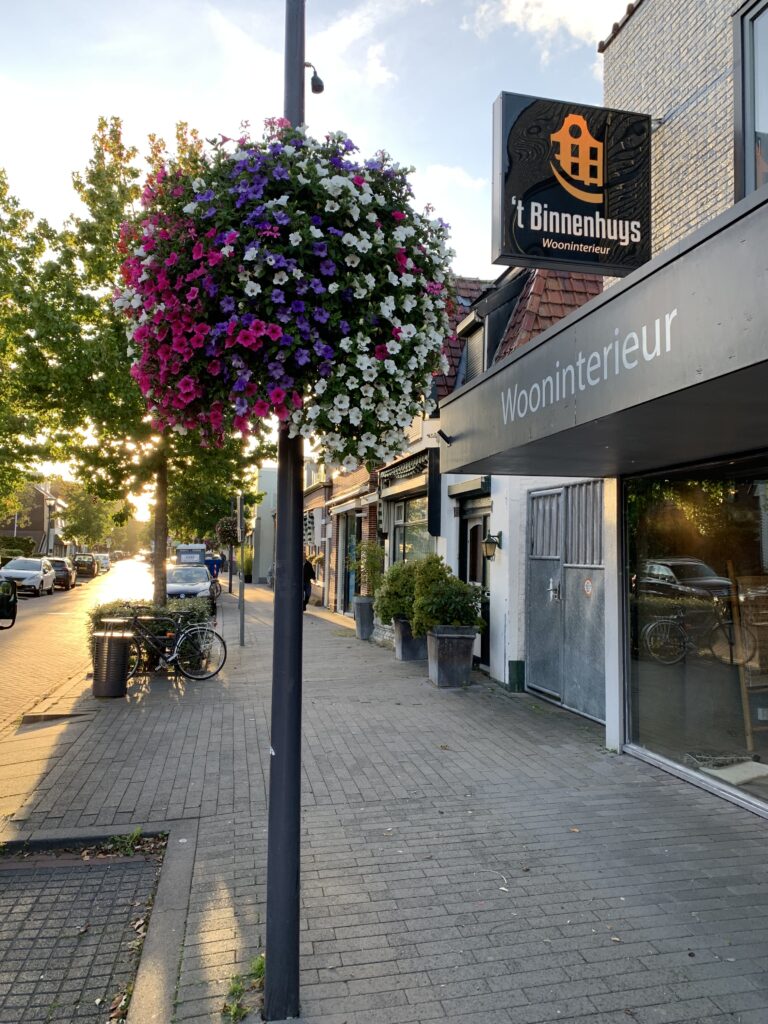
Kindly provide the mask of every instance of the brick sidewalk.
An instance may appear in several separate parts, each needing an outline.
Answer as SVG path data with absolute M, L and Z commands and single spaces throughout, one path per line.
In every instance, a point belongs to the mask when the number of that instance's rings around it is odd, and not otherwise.
M 766 822 L 638 761 L 605 753 L 599 727 L 523 695 L 507 696 L 484 682 L 463 691 L 437 691 L 427 682 L 423 666 L 396 664 L 390 651 L 356 641 L 347 620 L 310 610 L 305 621 L 302 927 L 302 1011 L 305 1024 L 392 1024 L 434 1021 L 518 1024 L 563 1021 L 573 1024 L 765 1024 L 768 1014 Z M 263 948 L 272 594 L 261 588 L 248 588 L 246 648 L 240 650 L 234 600 L 225 595 L 221 606 L 230 655 L 221 678 L 204 683 L 156 682 L 132 689 L 128 702 L 101 702 L 92 717 L 49 761 L 49 770 L 6 832 L 19 836 L 179 822 L 198 824 L 175 1014 L 178 1024 L 217 1022 L 230 978 Z

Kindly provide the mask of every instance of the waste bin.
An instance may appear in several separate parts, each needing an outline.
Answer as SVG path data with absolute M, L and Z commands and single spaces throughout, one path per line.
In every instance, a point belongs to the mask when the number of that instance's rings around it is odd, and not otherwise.
M 205 564 L 209 571 L 212 578 L 217 579 L 222 569 L 222 559 L 217 557 L 215 558 L 205 558 Z
M 122 697 L 126 696 L 130 645 L 133 633 L 125 631 L 102 631 L 93 633 L 94 657 L 94 665 L 92 691 L 95 697 Z

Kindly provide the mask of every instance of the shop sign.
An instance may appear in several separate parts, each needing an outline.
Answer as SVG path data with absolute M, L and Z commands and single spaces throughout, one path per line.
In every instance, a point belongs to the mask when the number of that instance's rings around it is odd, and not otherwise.
M 502 92 L 494 104 L 493 225 L 493 262 L 518 266 L 545 267 L 615 276 L 624 276 L 648 260 L 651 254 L 650 164 L 651 123 L 646 115 Z

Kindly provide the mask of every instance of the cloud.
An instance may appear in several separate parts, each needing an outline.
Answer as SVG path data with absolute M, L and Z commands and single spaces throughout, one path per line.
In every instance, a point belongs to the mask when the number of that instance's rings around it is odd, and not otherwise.
M 498 276 L 500 269 L 490 263 L 491 243 L 491 187 L 488 179 L 473 176 L 463 167 L 454 165 L 432 164 L 414 172 L 412 177 L 415 205 L 418 209 L 429 203 L 434 209 L 434 214 L 450 224 L 450 246 L 457 252 L 452 266 L 456 272 L 470 276 L 480 276 L 490 280 Z
M 365 75 L 367 80 L 370 85 L 385 85 L 396 80 L 397 76 L 384 65 L 383 61 L 385 46 L 384 42 L 369 46 L 367 53 L 367 58 Z
M 587 4 L 577 4 L 569 0 L 484 0 L 475 4 L 473 13 L 465 18 L 462 27 L 475 32 L 482 39 L 506 25 L 535 36 L 543 59 L 548 59 L 554 42 L 564 34 L 577 43 L 595 45 L 609 34 L 613 23 L 621 18 L 626 10 L 626 0 L 592 0 Z

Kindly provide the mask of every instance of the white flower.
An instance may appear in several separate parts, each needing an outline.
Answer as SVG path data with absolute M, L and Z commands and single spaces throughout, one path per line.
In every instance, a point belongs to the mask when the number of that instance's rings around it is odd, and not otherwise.
M 249 280 L 245 285 L 244 290 L 246 295 L 250 296 L 254 296 L 258 294 L 262 291 L 261 285 L 256 282 Z
M 245 252 L 243 258 L 246 261 L 251 261 L 257 259 L 259 255 L 259 250 L 255 247 L 249 247 Z
M 349 266 L 353 268 L 358 266 L 360 262 L 359 256 L 352 254 L 348 254 L 345 258 L 345 263 Z
M 326 379 L 320 378 L 316 383 L 314 387 L 315 394 L 322 395 L 326 390 L 328 385 Z
M 273 276 L 273 280 L 274 284 L 279 285 L 286 283 L 289 279 L 288 275 L 285 271 L 281 270 Z
M 301 243 L 302 239 L 301 233 L 297 231 L 290 234 L 289 237 L 289 243 L 293 246 L 297 246 Z
M 392 360 L 386 359 L 383 364 L 386 370 L 389 374 L 394 375 L 398 372 L 398 368 L 396 363 Z
M 394 286 L 398 286 L 400 282 L 398 277 L 393 273 L 391 269 L 388 272 L 388 280 L 390 284 Z
M 197 209 L 198 204 L 193 201 L 183 207 L 183 212 L 189 214 L 193 214 Z
M 342 422 L 342 416 L 340 411 L 335 408 L 331 408 L 327 413 L 327 417 L 330 422 L 337 425 Z
M 334 294 L 339 288 L 338 282 L 334 281 L 327 285 L 327 290 L 329 294 Z
M 333 200 L 328 200 L 325 205 L 324 210 L 330 213 L 338 211 L 340 208 L 339 204 Z
M 192 184 L 195 191 L 198 192 L 204 191 L 206 187 L 206 183 L 203 178 L 198 177 L 193 180 Z
M 359 464 L 358 459 L 348 454 L 342 461 L 342 467 L 346 472 L 351 472 L 357 469 Z
M 310 235 L 314 238 L 318 239 L 323 237 L 323 232 L 319 228 L 312 224 L 309 229 Z
M 346 379 L 346 385 L 349 390 L 353 390 L 358 387 L 359 381 L 353 376 L 348 376 Z
M 339 341 L 339 346 L 342 350 L 346 352 L 351 352 L 353 343 L 352 339 L 348 337 L 344 337 Z
M 364 298 L 368 294 L 367 289 L 360 286 L 356 286 L 354 293 L 354 297 L 358 299 Z
M 359 425 L 362 421 L 363 418 L 361 410 L 358 408 L 352 408 L 349 412 L 348 418 L 350 423 L 355 426 Z
M 378 215 L 375 213 L 371 212 L 366 215 L 366 218 L 369 222 L 374 223 L 378 220 Z
M 334 405 L 342 411 L 346 411 L 350 405 L 350 400 L 348 395 L 344 394 L 339 394 L 334 397 Z

